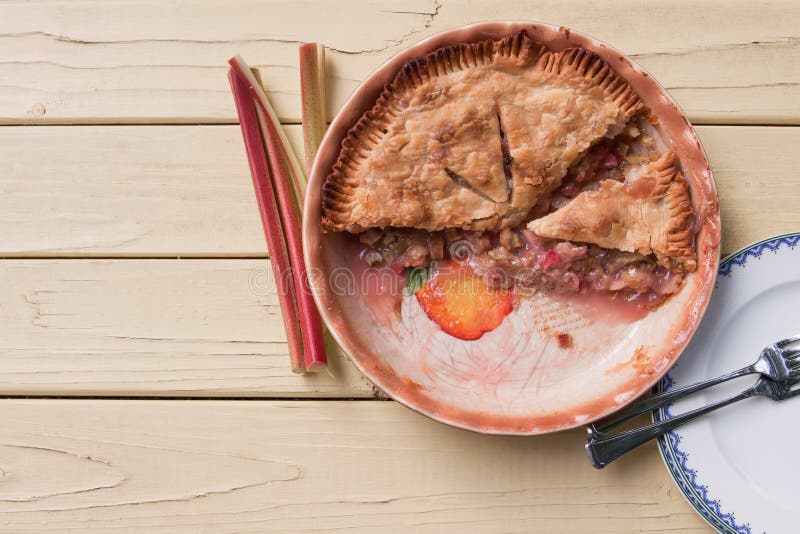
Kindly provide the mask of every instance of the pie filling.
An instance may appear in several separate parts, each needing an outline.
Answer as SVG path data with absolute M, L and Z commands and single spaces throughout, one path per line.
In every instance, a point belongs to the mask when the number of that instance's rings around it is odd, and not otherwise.
M 533 41 L 524 31 L 502 40 L 450 46 L 409 62 L 345 138 L 338 160 L 323 186 L 323 230 L 348 232 L 362 244 L 360 258 L 368 267 L 386 265 L 397 272 L 440 265 L 464 265 L 491 290 L 514 288 L 517 295 L 540 291 L 566 296 L 603 296 L 620 305 L 645 311 L 654 309 L 681 288 L 688 273 L 695 269 L 692 199 L 678 159 L 660 139 L 656 125 L 636 93 L 601 58 L 581 48 L 553 52 Z M 430 307 L 453 314 L 452 309 L 437 302 Z

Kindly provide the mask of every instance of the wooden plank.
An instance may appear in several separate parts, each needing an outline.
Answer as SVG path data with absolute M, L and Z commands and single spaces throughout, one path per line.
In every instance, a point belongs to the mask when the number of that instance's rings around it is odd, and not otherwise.
M 700 5 L 689 0 L 668 0 L 642 9 L 638 1 L 583 3 L 543 0 L 534 4 L 508 0 L 463 3 L 451 0 L 416 0 L 399 4 L 394 0 L 310 0 L 295 2 L 246 0 L 157 3 L 146 0 L 102 2 L 45 0 L 36 2 L 7 2 L 0 5 L 0 119 L 5 123 L 233 122 L 234 114 L 224 75 L 226 58 L 239 52 L 260 68 L 283 120 L 299 121 L 297 43 L 318 40 L 329 46 L 329 112 L 333 114 L 356 85 L 383 61 L 411 43 L 441 30 L 482 20 L 541 20 L 588 33 L 617 47 L 634 58 L 667 87 L 694 121 L 721 123 L 798 123 L 800 116 L 800 12 L 794 0 L 707 2 Z
M 0 243 L 0 256 L 107 256 L 111 255 L 194 256 L 266 255 L 266 245 L 257 209 L 239 125 L 207 127 L 200 126 L 0 127 Z M 286 130 L 302 156 L 302 133 L 300 127 L 290 127 Z
M 3 455 L 2 530 L 15 533 L 48 530 L 87 532 L 208 532 L 212 533 L 285 532 L 478 533 L 593 533 L 644 532 L 707 533 L 711 529 L 694 513 L 675 488 L 652 442 L 600 472 L 589 467 L 583 451 L 584 431 L 574 431 L 533 438 L 513 438 L 473 434 L 434 423 L 392 402 L 296 402 L 0 400 L 0 447 Z
M 329 372 L 305 376 L 291 374 L 280 310 L 267 260 L 0 260 L 0 390 L 3 394 L 44 395 L 105 395 L 315 397 L 372 397 L 372 387 L 337 349 L 331 345 Z
M 101 126 L 0 127 L 0 257 L 109 256 L 247 256 L 266 256 L 266 248 L 256 209 L 238 126 Z M 800 142 L 800 127 L 746 127 L 702 126 L 697 129 L 708 152 L 719 187 L 724 229 L 723 249 L 726 253 L 769 235 L 800 229 L 800 195 L 792 156 Z M 300 145 L 300 127 L 289 126 L 290 138 Z

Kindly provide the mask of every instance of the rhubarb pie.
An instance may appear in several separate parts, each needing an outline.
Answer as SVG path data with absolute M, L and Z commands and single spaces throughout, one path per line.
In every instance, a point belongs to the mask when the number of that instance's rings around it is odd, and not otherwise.
M 696 269 L 691 192 L 682 173 L 679 157 L 659 136 L 656 122 L 631 86 L 595 53 L 578 47 L 554 52 L 522 31 L 504 39 L 449 46 L 408 62 L 344 139 L 337 161 L 324 182 L 322 198 L 323 230 L 350 233 L 365 247 L 360 257 L 369 265 L 389 265 L 397 271 L 440 265 L 465 265 L 491 288 L 523 296 L 528 292 L 547 291 L 557 295 L 600 295 L 648 311 L 682 288 L 686 274 Z

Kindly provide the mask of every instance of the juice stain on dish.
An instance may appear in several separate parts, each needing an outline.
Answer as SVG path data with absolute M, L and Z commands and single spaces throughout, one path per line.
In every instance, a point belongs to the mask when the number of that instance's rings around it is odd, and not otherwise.
M 334 279 L 331 285 L 334 290 L 343 290 L 363 296 L 363 300 L 374 315 L 375 321 L 381 326 L 390 328 L 396 325 L 400 316 L 403 292 L 407 284 L 407 278 L 386 265 L 368 267 L 362 259 L 366 246 L 351 241 L 350 254 L 351 258 L 349 273 L 341 272 L 341 280 L 338 284 Z

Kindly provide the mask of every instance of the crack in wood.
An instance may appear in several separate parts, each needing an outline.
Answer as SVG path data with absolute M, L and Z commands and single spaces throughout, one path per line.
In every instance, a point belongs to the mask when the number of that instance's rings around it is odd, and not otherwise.
M 712 51 L 719 51 L 734 50 L 754 46 L 760 46 L 764 45 L 769 46 L 794 46 L 800 43 L 800 37 L 784 37 L 769 41 L 753 41 L 742 43 L 726 43 L 671 51 L 659 52 L 650 52 L 634 53 L 628 54 L 628 57 L 634 60 L 664 56 L 673 57 L 684 56 L 699 53 L 704 53 Z
M 795 87 L 800 86 L 800 82 L 777 82 L 775 83 L 751 84 L 719 86 L 666 86 L 667 90 L 716 90 L 739 89 L 775 87 Z
M 232 40 L 164 39 L 157 38 L 137 39 L 103 40 L 92 40 L 80 39 L 44 31 L 30 31 L 26 32 L 0 34 L 0 38 L 12 38 L 37 36 L 46 37 L 59 42 L 84 46 L 99 45 L 117 45 L 155 43 L 162 43 L 216 45 L 275 43 L 298 45 L 307 41 L 299 39 L 287 39 L 271 37 Z M 402 45 L 412 36 L 430 28 L 435 18 L 438 14 L 442 6 L 440 0 L 435 0 L 433 12 L 419 12 L 383 11 L 387 13 L 413 14 L 427 17 L 422 29 L 413 29 L 403 34 L 397 39 L 386 39 L 386 46 L 379 48 L 352 50 L 325 45 L 328 50 L 348 55 L 354 55 L 383 52 L 393 47 Z
M 113 474 L 117 479 L 111 483 L 95 485 L 81 489 L 54 492 L 38 494 L 22 497 L 7 497 L 0 499 L 0 502 L 10 502 L 15 503 L 34 502 L 43 499 L 57 496 L 82 494 L 121 486 L 127 482 L 127 475 L 113 468 Z M 83 460 L 102 464 L 109 467 L 113 467 L 111 461 L 106 459 L 89 455 L 83 455 L 71 451 L 49 447 L 0 442 L 0 447 L 4 447 L 33 450 L 70 456 Z
M 106 335 L 103 337 L 125 340 L 143 341 L 172 342 L 197 343 L 237 344 L 285 344 L 285 341 L 257 340 L 237 340 L 233 339 L 229 340 L 224 339 L 198 338 L 164 337 L 132 336 L 120 335 Z

